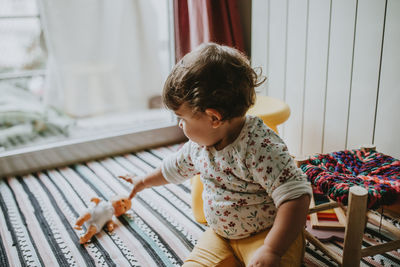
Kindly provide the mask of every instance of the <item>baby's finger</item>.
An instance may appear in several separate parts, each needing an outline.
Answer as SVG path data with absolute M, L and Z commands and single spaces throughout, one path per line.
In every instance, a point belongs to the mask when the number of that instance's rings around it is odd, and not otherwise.
M 136 188 L 132 189 L 131 193 L 130 191 L 129 199 L 131 199 L 136 195 L 137 191 L 137 190 L 134 189 Z
M 127 175 L 119 176 L 118 177 L 132 184 L 133 184 L 133 180 L 132 177 L 133 179 L 132 175 L 128 174 Z
M 129 196 L 130 200 L 131 199 L 139 192 L 146 188 L 145 183 L 144 185 L 144 180 L 142 179 L 135 179 L 134 187 L 133 188 Z

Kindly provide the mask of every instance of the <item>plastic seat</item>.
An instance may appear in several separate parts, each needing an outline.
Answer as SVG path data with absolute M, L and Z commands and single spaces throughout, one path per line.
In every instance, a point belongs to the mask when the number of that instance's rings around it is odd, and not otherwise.
M 278 133 L 277 126 L 283 123 L 289 118 L 290 114 L 290 109 L 288 105 L 283 101 L 276 98 L 265 96 L 257 96 L 256 102 L 254 106 L 250 108 L 247 114 L 257 116 L 263 120 L 266 125 L 267 125 L 277 133 Z

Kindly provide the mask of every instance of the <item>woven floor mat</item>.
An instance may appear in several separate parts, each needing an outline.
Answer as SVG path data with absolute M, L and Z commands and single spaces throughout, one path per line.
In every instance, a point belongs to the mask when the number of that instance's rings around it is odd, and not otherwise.
M 162 159 L 177 149 L 178 146 L 169 146 L 75 165 L 34 173 L 20 177 L 9 177 L 0 181 L 0 266 L 158 266 L 180 266 L 206 227 L 194 221 L 190 204 L 191 199 L 189 182 L 179 185 L 168 185 L 145 190 L 141 192 L 134 198 L 131 211 L 115 220 L 117 227 L 112 233 L 103 231 L 98 234 L 86 245 L 79 245 L 79 236 L 83 232 L 73 229 L 76 219 L 88 206 L 92 197 L 97 196 L 107 200 L 115 194 L 128 194 L 132 185 L 115 177 L 128 173 L 142 175 L 152 170 L 161 164 Z M 369 266 L 400 266 L 400 252 L 394 252 L 363 259 L 362 265 Z M 335 264 L 311 245 L 307 244 L 304 266 L 335 266 Z M 375 229 L 368 227 L 365 240 L 366 245 L 388 238 Z M 339 241 L 330 243 L 340 253 L 342 245 Z

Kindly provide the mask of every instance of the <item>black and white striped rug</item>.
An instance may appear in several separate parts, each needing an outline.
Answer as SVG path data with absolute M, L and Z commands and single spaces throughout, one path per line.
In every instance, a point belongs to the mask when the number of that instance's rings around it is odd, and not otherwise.
M 73 229 L 76 219 L 88 206 L 92 197 L 97 196 L 107 200 L 115 194 L 128 194 L 131 188 L 130 184 L 115 177 L 128 173 L 143 175 L 160 165 L 162 159 L 177 149 L 179 145 L 148 150 L 136 153 L 118 156 L 30 174 L 22 177 L 9 177 L 0 181 L 0 266 L 180 266 L 206 227 L 195 222 L 190 205 L 191 199 L 189 182 L 179 185 L 168 185 L 145 190 L 139 193 L 133 201 L 132 208 L 126 215 L 114 220 L 118 225 L 112 233 L 102 231 L 86 245 L 79 245 L 79 236 L 83 232 Z M 400 266 L 400 252 L 394 252 L 363 259 L 362 266 Z M 308 243 L 304 262 L 304 266 L 336 266 L 332 261 Z M 364 241 L 365 246 L 387 239 L 386 235 L 381 233 L 371 225 L 367 229 Z M 330 245 L 340 254 L 343 243 L 331 241 Z

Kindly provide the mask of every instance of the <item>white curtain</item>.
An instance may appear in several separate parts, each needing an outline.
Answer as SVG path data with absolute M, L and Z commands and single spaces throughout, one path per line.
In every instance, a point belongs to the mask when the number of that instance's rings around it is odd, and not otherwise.
M 160 60 L 157 51 L 158 47 L 157 32 L 157 17 L 151 1 L 143 0 L 70 0 L 66 1 L 58 0 L 40 0 L 40 6 L 41 16 L 49 53 L 47 87 L 46 85 L 45 102 L 58 108 L 75 117 L 84 117 L 113 112 L 132 110 L 142 110 L 147 108 L 149 97 L 160 94 L 163 80 Z

